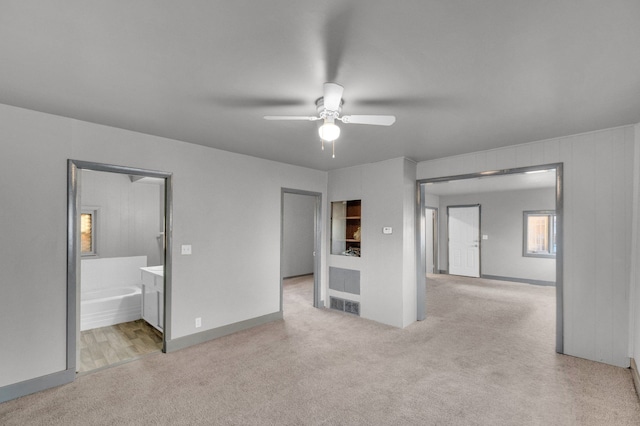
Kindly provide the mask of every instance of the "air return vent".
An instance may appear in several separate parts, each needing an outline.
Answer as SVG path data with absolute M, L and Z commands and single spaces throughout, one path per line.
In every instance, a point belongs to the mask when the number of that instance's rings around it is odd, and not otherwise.
M 354 314 L 359 316 L 359 302 L 357 302 L 345 300 L 344 307 L 344 311 L 348 313 Z
M 344 300 L 342 299 L 331 297 L 330 298 L 330 305 L 331 309 L 335 309 L 337 310 L 344 311 Z
M 330 308 L 333 309 L 345 312 L 359 316 L 359 302 L 341 299 L 330 296 Z

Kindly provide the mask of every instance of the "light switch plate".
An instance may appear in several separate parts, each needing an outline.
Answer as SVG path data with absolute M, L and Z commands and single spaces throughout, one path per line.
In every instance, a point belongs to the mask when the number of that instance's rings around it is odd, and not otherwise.
M 489 235 L 483 234 L 482 237 L 483 240 L 488 240 L 489 237 L 487 236 Z
M 382 231 L 384 235 L 385 234 L 392 234 L 392 227 L 383 227 Z
M 181 248 L 181 254 L 184 255 L 191 255 L 192 253 L 192 249 L 191 245 L 182 245 Z

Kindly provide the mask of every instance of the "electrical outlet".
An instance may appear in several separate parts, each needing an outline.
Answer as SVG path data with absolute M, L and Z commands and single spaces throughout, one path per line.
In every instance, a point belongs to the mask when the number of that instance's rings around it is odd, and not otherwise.
M 197 317 L 196 319 L 195 317 L 195 326 L 196 328 L 200 328 L 202 325 L 202 321 L 201 317 Z
M 192 251 L 191 245 L 182 245 L 181 248 L 181 254 L 184 255 L 191 255 Z

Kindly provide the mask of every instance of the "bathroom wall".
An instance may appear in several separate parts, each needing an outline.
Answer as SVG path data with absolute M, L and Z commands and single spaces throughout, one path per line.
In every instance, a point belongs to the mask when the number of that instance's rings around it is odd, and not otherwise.
M 163 261 L 163 241 L 159 233 L 163 231 L 164 199 L 164 185 L 155 183 L 132 182 L 129 176 L 122 174 L 81 170 L 82 177 L 81 194 L 81 203 L 83 208 L 97 208 L 96 238 L 97 256 L 103 258 L 108 257 L 147 256 L 149 265 L 161 265 Z
M 120 257 L 98 258 L 97 257 L 85 258 L 81 259 L 81 292 L 88 292 L 112 288 L 117 288 L 133 286 L 141 287 L 141 267 L 148 266 L 147 256 L 130 256 L 128 257 Z

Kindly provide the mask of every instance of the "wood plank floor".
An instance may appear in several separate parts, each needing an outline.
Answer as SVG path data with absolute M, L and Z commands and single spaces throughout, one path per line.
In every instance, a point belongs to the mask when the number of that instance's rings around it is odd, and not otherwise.
M 81 332 L 80 345 L 80 363 L 78 373 L 86 372 L 111 365 L 131 360 L 150 353 L 160 351 L 162 347 L 162 334 L 141 319 L 135 321 L 83 331 Z

